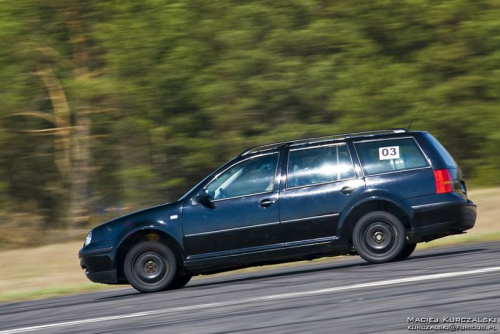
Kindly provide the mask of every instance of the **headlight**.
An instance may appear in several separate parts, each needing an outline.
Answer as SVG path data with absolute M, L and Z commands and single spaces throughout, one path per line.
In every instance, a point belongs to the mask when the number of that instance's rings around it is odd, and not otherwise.
M 90 231 L 87 236 L 84 244 L 84 247 L 88 246 L 91 242 L 92 238 L 92 231 Z

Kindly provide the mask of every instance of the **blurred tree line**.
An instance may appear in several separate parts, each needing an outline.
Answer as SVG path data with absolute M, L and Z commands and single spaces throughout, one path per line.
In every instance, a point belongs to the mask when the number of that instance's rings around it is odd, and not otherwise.
M 431 131 L 455 155 L 467 177 L 477 185 L 500 185 L 500 112 L 500 2 L 493 0 L 397 0 L 330 1 L 312 0 L 268 1 L 217 0 L 213 1 L 180 0 L 174 1 L 19 0 L 0 2 L 0 216 L 3 227 L 17 220 L 17 224 L 31 224 L 39 229 L 86 226 L 141 206 L 175 200 L 206 174 L 247 147 L 267 142 L 342 132 L 393 127 L 405 127 L 425 100 L 425 106 L 412 128 Z

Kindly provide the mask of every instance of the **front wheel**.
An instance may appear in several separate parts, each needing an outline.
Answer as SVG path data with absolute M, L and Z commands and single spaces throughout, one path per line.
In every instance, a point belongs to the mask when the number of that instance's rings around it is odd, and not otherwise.
M 128 253 L 125 259 L 124 266 L 124 274 L 130 284 L 137 290 L 144 293 L 160 291 L 167 289 L 175 277 L 177 268 L 176 258 L 170 248 L 160 242 L 152 241 L 146 241 L 135 245 Z
M 170 284 L 166 289 L 169 290 L 173 290 L 182 288 L 191 280 L 192 276 L 188 274 L 183 274 L 185 275 L 178 275 L 174 278 Z
M 353 241 L 355 249 L 364 260 L 373 263 L 382 263 L 396 260 L 403 252 L 405 245 L 405 230 L 403 225 L 397 217 L 387 212 L 381 211 L 374 211 L 363 216 L 355 225 L 353 233 Z

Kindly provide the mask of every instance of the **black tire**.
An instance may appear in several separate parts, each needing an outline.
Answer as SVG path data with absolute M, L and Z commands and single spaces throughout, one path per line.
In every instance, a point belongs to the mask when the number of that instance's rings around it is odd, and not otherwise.
M 183 275 L 177 275 L 166 289 L 169 290 L 173 290 L 182 288 L 191 280 L 192 276 L 193 275 L 185 274 Z
M 400 254 L 395 260 L 398 261 L 404 260 L 410 256 L 413 252 L 415 249 L 417 245 L 416 243 L 411 243 L 409 244 L 405 244 L 405 245 L 402 252 Z
M 353 233 L 353 241 L 355 249 L 362 258 L 367 261 L 373 263 L 383 263 L 395 260 L 402 254 L 405 244 L 405 228 L 399 219 L 390 213 L 382 211 L 374 211 L 363 216 L 355 225 Z
M 135 245 L 128 253 L 125 259 L 124 266 L 124 274 L 130 284 L 137 290 L 144 293 L 155 292 L 167 289 L 175 277 L 177 269 L 176 259 L 174 253 L 165 245 L 159 242 L 153 241 L 146 241 Z

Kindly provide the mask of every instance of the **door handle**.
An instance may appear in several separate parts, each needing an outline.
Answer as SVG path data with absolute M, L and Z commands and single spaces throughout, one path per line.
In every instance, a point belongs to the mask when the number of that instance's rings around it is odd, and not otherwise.
M 341 189 L 342 194 L 343 193 L 346 194 L 350 194 L 356 190 L 356 188 L 347 186 L 346 186 Z
M 259 207 L 260 206 L 264 208 L 268 207 L 275 203 L 277 201 L 275 200 L 268 199 L 264 199 L 259 203 Z

